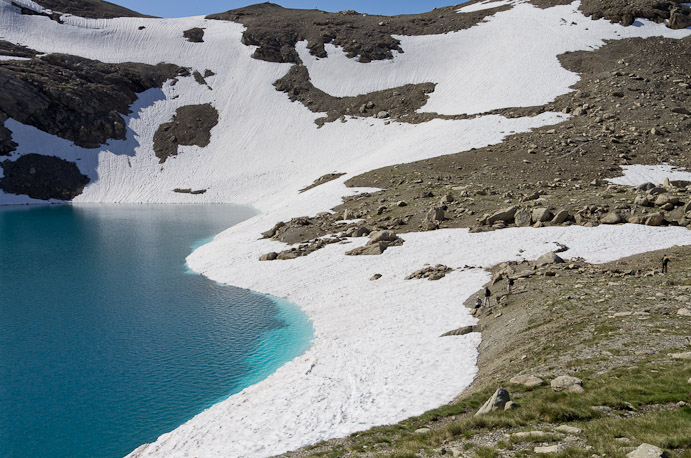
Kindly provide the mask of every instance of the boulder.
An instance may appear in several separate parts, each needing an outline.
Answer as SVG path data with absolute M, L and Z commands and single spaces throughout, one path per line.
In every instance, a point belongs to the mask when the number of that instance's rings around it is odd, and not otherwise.
M 375 231 L 370 234 L 368 244 L 374 244 L 380 242 L 389 242 L 394 241 L 399 238 L 394 231 Z
M 386 250 L 387 246 L 386 242 L 378 242 L 376 243 L 368 244 L 362 247 L 355 248 L 345 254 L 351 256 L 372 255 L 380 255 Z
M 561 425 L 558 427 L 554 429 L 558 432 L 559 432 L 567 434 L 580 434 L 582 430 L 579 428 L 567 425 Z
M 649 182 L 646 182 L 636 187 L 636 190 L 641 191 L 648 191 L 655 188 L 656 187 L 653 183 Z
M 652 226 L 659 226 L 663 224 L 665 220 L 663 214 L 661 213 L 656 213 L 648 216 L 645 221 L 645 225 Z
M 691 317 L 691 310 L 686 308 L 682 308 L 677 311 L 677 315 L 687 317 Z
M 438 221 L 443 221 L 445 218 L 444 209 L 441 207 L 432 207 L 428 212 L 425 218 L 426 220 L 431 222 Z
M 620 214 L 619 214 L 615 212 L 611 212 L 603 216 L 600 222 L 603 224 L 618 224 L 623 222 L 623 219 Z
M 536 263 L 538 266 L 542 266 L 551 264 L 555 264 L 564 263 L 565 261 L 554 252 L 550 252 L 543 255 L 537 259 Z
M 374 274 L 370 279 L 370 281 L 375 281 L 383 277 L 382 276 L 381 274 Z
M 475 416 L 483 415 L 494 411 L 501 410 L 505 408 L 506 403 L 510 401 L 510 396 L 508 391 L 501 387 L 487 400 L 487 402 L 476 412 Z
M 551 386 L 554 392 L 572 392 L 579 393 L 584 391 L 582 385 L 582 380 L 578 378 L 570 376 L 560 376 L 551 381 Z
M 505 223 L 513 222 L 516 213 L 519 207 L 515 206 L 503 209 L 489 216 L 487 220 L 487 224 L 492 225 L 497 222 L 501 221 Z
M 455 200 L 452 194 L 447 194 L 441 199 L 441 203 L 444 204 L 452 203 Z
M 475 332 L 477 332 L 477 330 L 476 326 L 466 326 L 443 334 L 439 337 L 456 336 L 461 336 Z
M 536 208 L 532 210 L 532 220 L 535 222 L 545 222 L 550 220 L 551 216 L 552 216 L 550 211 L 546 208 Z
M 676 197 L 668 194 L 662 194 L 657 197 L 655 201 L 655 205 L 658 206 L 662 207 L 668 204 L 676 205 L 679 201 L 680 200 Z
M 649 200 L 644 196 L 637 196 L 634 201 L 634 204 L 639 206 L 646 207 L 650 206 L 651 204 Z
M 260 261 L 272 261 L 277 259 L 278 257 L 278 253 L 272 252 L 271 252 L 260 257 Z
M 517 385 L 521 385 L 527 387 L 535 387 L 540 386 L 545 382 L 541 378 L 531 375 L 519 375 L 514 377 L 510 379 L 509 383 Z
M 556 225 L 562 224 L 563 223 L 569 218 L 569 214 L 568 211 L 564 210 L 559 210 L 552 219 L 551 224 Z
M 517 210 L 514 216 L 514 221 L 517 227 L 529 227 L 532 221 L 531 213 L 525 209 L 522 208 Z
M 662 458 L 668 456 L 664 450 L 658 447 L 649 444 L 643 443 L 637 448 L 626 455 L 627 458 Z
M 670 355 L 672 359 L 683 360 L 691 360 L 691 352 L 684 352 L 682 353 L 674 353 Z

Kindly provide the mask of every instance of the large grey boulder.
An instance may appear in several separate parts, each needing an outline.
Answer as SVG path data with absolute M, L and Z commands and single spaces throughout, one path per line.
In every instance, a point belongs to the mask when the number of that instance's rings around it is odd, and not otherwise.
M 643 443 L 637 448 L 631 452 L 626 455 L 627 458 L 662 458 L 668 456 L 664 450 L 660 448 L 650 444 Z
M 559 210 L 553 218 L 550 224 L 557 225 L 564 223 L 569 217 L 569 215 L 568 211 L 564 210 Z
M 543 255 L 537 259 L 536 264 L 539 266 L 554 264 L 563 263 L 566 262 L 554 252 L 550 252 Z
M 487 222 L 490 226 L 497 222 L 500 221 L 507 223 L 512 222 L 519 207 L 515 206 L 506 208 L 494 213 L 488 217 Z
M 521 385 L 527 387 L 534 387 L 541 386 L 544 382 L 544 380 L 538 377 L 531 375 L 519 375 L 514 377 L 510 379 L 509 383 L 517 385 Z
M 530 227 L 532 220 L 530 212 L 522 208 L 517 210 L 514 216 L 514 221 L 517 227 Z
M 582 380 L 578 378 L 570 376 L 560 376 L 551 381 L 551 386 L 554 392 L 570 392 L 579 393 L 584 391 L 582 385 Z
M 476 412 L 475 416 L 479 416 L 495 411 L 500 410 L 504 410 L 506 403 L 510 401 L 510 395 L 508 391 L 501 386 L 486 403 Z
M 366 246 L 356 248 L 346 253 L 346 255 L 352 256 L 371 255 L 380 255 L 386 250 L 387 246 L 385 242 L 376 242 L 378 243 L 364 245 Z
M 661 213 L 657 213 L 649 215 L 645 221 L 645 225 L 652 226 L 659 226 L 663 224 L 664 222 L 664 215 Z
M 536 208 L 532 210 L 532 220 L 537 223 L 538 222 L 546 222 L 550 220 L 552 216 L 550 211 L 546 208 Z
M 616 212 L 611 212 L 603 216 L 601 220 L 601 223 L 606 224 L 619 224 L 623 222 L 624 221 L 620 214 Z
M 395 241 L 398 237 L 394 231 L 384 230 L 386 231 L 377 231 L 370 233 L 369 240 L 368 244 L 374 244 L 380 242 L 388 242 Z

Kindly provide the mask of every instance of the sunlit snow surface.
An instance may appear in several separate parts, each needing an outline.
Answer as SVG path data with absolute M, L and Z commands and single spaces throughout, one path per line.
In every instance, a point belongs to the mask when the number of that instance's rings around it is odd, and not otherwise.
M 658 185 L 663 184 L 667 178 L 671 181 L 678 180 L 691 182 L 691 172 L 680 169 L 674 166 L 665 164 L 666 165 L 628 165 L 622 166 L 623 176 L 607 180 L 614 184 L 630 186 L 637 186 L 646 183 L 652 183 Z
M 188 77 L 142 94 L 128 120 L 128 138 L 97 149 L 83 149 L 10 119 L 6 123 L 19 146 L 17 154 L 38 153 L 68 158 L 94 180 L 76 202 L 228 202 L 253 204 L 264 213 L 221 234 L 187 258 L 189 267 L 215 280 L 286 298 L 302 307 L 315 324 L 313 348 L 261 382 L 207 410 L 151 445 L 137 450 L 136 456 L 262 457 L 415 415 L 450 401 L 473 380 L 480 334 L 439 339 L 441 333 L 474 322 L 461 303 L 490 278 L 482 268 L 504 261 L 535 258 L 563 243 L 571 248 L 563 256 L 579 256 L 593 262 L 603 262 L 647 250 L 691 243 L 691 234 L 684 229 L 623 226 L 511 229 L 480 234 L 458 229 L 404 235 L 405 245 L 387 250 L 382 256 L 350 257 L 343 253 L 366 242 L 355 238 L 349 245 L 332 244 L 306 257 L 290 261 L 258 262 L 260 255 L 287 248 L 282 243 L 258 238 L 278 221 L 325 211 L 340 203 L 343 195 L 367 191 L 346 188 L 343 182 L 357 174 L 383 166 L 464 151 L 501 142 L 504 136 L 563 121 L 567 115 L 546 113 L 530 118 L 481 117 L 462 121 L 440 120 L 414 125 L 371 119 L 350 119 L 316 128 L 315 115 L 271 86 L 291 67 L 252 59 L 253 48 L 241 45 L 242 25 L 202 18 L 89 20 L 65 16 L 65 26 L 41 16 L 22 16 L 4 0 L 0 0 L 0 36 L 43 53 L 62 52 L 108 62 L 172 63 L 217 74 L 207 79 L 213 91 Z M 405 52 L 388 61 L 363 64 L 345 58 L 340 50 L 328 45 L 329 58 L 319 60 L 306 53 L 304 43 L 299 49 L 316 86 L 335 96 L 352 95 L 411 83 L 434 82 L 438 87 L 421 111 L 450 114 L 479 113 L 503 107 L 543 104 L 564 93 L 579 78 L 561 67 L 556 56 L 566 51 L 595 49 L 607 39 L 654 35 L 676 37 L 689 36 L 689 30 L 673 31 L 655 23 L 641 22 L 630 28 L 582 17 L 576 4 L 542 10 L 523 3 L 470 29 L 438 36 L 400 37 Z M 153 154 L 153 134 L 161 123 L 168 122 L 179 106 L 210 102 L 221 114 L 208 148 L 182 147 L 180 155 L 161 164 Z M 455 271 L 438 282 L 402 279 L 427 263 L 479 267 Z M 300 194 L 299 190 L 326 173 L 347 173 L 343 177 Z M 189 43 L 182 32 L 194 27 L 205 28 L 204 43 Z M 173 188 L 209 189 L 204 195 L 173 194 Z M 0 193 L 0 203 L 29 200 Z M 383 275 L 379 281 L 368 280 L 375 272 Z

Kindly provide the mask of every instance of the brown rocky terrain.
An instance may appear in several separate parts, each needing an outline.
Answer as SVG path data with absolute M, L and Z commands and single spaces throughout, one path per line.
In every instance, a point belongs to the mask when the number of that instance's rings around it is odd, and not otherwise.
M 664 197 L 649 195 L 652 188 L 636 190 L 607 184 L 606 179 L 621 175 L 621 165 L 669 163 L 691 168 L 689 153 L 691 146 L 688 132 L 691 127 L 691 41 L 652 38 L 614 41 L 596 51 L 569 53 L 559 57 L 563 66 L 582 75 L 574 90 L 544 107 L 531 108 L 535 112 L 558 111 L 572 114 L 567 121 L 552 127 L 544 127 L 525 134 L 511 135 L 501 144 L 409 164 L 403 164 L 372 171 L 349 180 L 348 186 L 377 187 L 383 191 L 348 198 L 330 214 L 323 213 L 314 218 L 297 218 L 281 227 L 272 237 L 290 243 L 306 243 L 325 234 L 340 234 L 363 227 L 369 230 L 393 230 L 400 233 L 449 227 L 467 227 L 477 231 L 516 225 L 582 224 L 589 225 L 626 222 L 688 225 L 687 210 L 687 183 L 675 183 L 679 186 L 663 190 L 675 203 L 668 207 Z M 340 219 L 363 219 L 350 227 L 337 224 Z M 504 110 L 509 115 L 525 110 Z
M 102 18 L 107 19 L 121 17 L 152 17 L 143 15 L 137 12 L 115 4 L 102 0 L 39 0 L 35 3 L 39 3 L 42 7 L 58 12 L 88 18 Z
M 154 149 L 156 156 L 160 159 L 160 163 L 164 163 L 169 157 L 178 155 L 178 146 L 197 146 L 204 147 L 209 144 L 211 137 L 211 129 L 218 124 L 218 111 L 210 104 L 184 106 L 177 109 L 176 113 L 171 121 L 160 126 L 154 136 Z

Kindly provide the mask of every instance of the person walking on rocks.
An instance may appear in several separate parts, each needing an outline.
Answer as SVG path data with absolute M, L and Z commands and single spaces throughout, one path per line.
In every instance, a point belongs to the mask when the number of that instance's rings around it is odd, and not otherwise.
M 508 277 L 507 280 L 507 292 L 510 293 L 512 292 L 514 281 L 511 277 Z
M 668 272 L 668 265 L 670 262 L 670 261 L 666 254 L 665 254 L 661 260 L 662 272 L 664 274 Z
M 491 303 L 490 299 L 492 294 L 489 288 L 487 287 L 485 287 L 484 294 L 484 304 L 485 306 L 489 306 L 492 304 Z

